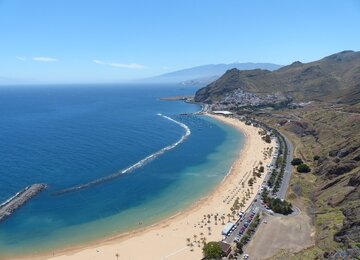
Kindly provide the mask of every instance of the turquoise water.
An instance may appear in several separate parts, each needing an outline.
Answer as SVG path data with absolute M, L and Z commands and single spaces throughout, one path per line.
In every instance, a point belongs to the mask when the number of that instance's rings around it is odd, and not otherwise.
M 49 250 L 54 251 L 80 243 L 84 243 L 131 230 L 139 227 L 139 222 L 143 223 L 141 227 L 152 224 L 185 208 L 198 199 L 212 191 L 227 173 L 243 142 L 243 136 L 232 128 L 205 116 L 179 115 L 199 110 L 199 106 L 180 102 L 160 101 L 158 97 L 193 94 L 196 89 L 173 86 L 120 86 L 101 85 L 97 86 L 63 86 L 0 88 L 0 117 L 2 124 L 0 131 L 0 170 L 0 201 L 4 201 L 29 184 L 43 182 L 49 185 L 48 189 L 30 201 L 4 222 L 0 223 L 0 256 L 35 253 Z M 124 171 L 139 161 L 143 162 L 130 171 Z M 141 161 L 153 154 L 157 155 L 150 160 Z M 84 187 L 74 191 L 73 187 Z M 187 137 L 186 128 L 191 131 Z M 167 147 L 162 153 L 157 153 Z

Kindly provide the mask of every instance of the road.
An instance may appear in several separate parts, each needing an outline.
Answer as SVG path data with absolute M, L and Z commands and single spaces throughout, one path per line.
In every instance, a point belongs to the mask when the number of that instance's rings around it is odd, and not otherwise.
M 245 211 L 243 217 L 239 218 L 235 224 L 236 225 L 237 225 L 236 229 L 227 236 L 224 241 L 229 244 L 231 244 L 234 240 L 235 238 L 239 233 L 242 228 L 243 230 L 242 234 L 244 234 L 246 230 L 245 223 L 247 222 L 249 225 L 253 217 L 259 212 L 259 208 L 260 207 L 256 206 L 256 203 L 252 203 L 248 209 L 249 210 Z
M 277 197 L 281 199 L 285 199 L 286 192 L 288 188 L 290 181 L 291 176 L 292 168 L 291 162 L 293 158 L 293 148 L 292 144 L 289 139 L 285 136 L 281 134 L 284 138 L 286 143 L 288 155 L 287 153 L 287 159 L 283 177 L 281 185 L 277 194 Z

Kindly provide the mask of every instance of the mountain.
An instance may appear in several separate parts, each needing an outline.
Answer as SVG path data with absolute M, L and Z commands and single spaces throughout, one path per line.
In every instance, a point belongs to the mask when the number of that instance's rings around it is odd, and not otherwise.
M 163 83 L 181 83 L 187 85 L 205 85 L 215 80 L 223 74 L 228 70 L 234 68 L 245 70 L 254 69 L 259 68 L 269 70 L 274 70 L 278 69 L 282 66 L 280 65 L 269 63 L 232 63 L 230 64 L 218 64 L 204 65 L 185 69 L 177 71 L 164 74 L 148 79 L 147 81 Z
M 319 100 L 323 101 L 330 100 L 340 102 L 353 102 L 354 97 L 360 97 L 360 52 L 348 51 L 344 51 L 339 53 L 331 55 L 320 60 L 308 63 L 302 63 L 298 61 L 274 71 L 258 69 L 252 70 L 243 70 L 233 69 L 229 70 L 217 80 L 206 87 L 199 90 L 196 94 L 196 101 L 208 103 L 217 102 L 222 102 L 225 97 L 241 91 L 258 95 L 260 98 L 275 92 L 300 102 Z
M 295 147 L 294 156 L 302 159 L 311 169 L 311 173 L 303 174 L 293 171 L 286 199 L 300 208 L 302 212 L 310 218 L 314 231 L 314 245 L 295 253 L 290 251 L 281 252 L 271 259 L 360 259 L 360 71 L 360 52 L 348 51 L 343 51 L 313 62 L 307 63 L 296 62 L 272 72 L 267 70 L 250 70 L 242 71 L 235 69 L 228 70 L 222 77 L 196 92 L 195 101 L 211 104 L 212 109 L 228 109 L 247 118 L 252 118 L 271 126 L 290 138 Z M 295 106 L 296 102 L 303 105 Z M 278 103 L 279 107 L 273 106 Z

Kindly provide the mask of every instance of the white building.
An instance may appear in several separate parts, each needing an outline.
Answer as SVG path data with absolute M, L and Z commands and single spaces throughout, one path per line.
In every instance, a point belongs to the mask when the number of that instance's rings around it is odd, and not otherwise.
M 212 111 L 212 113 L 216 114 L 229 115 L 233 115 L 233 113 L 229 111 Z

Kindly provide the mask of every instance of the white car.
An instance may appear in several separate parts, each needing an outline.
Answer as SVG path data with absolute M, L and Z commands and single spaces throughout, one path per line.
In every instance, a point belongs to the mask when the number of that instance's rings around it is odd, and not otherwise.
M 244 254 L 243 257 L 243 259 L 248 259 L 249 257 L 249 255 L 248 254 Z

